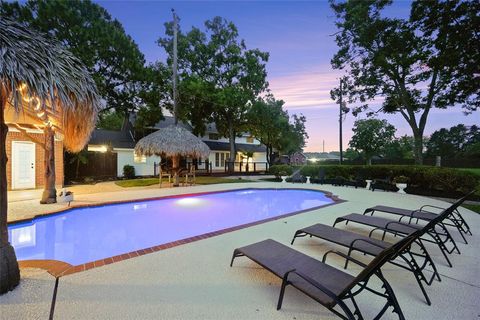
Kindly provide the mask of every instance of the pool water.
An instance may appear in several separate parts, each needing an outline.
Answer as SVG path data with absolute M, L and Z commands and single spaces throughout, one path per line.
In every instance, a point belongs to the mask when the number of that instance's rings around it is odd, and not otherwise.
M 320 207 L 334 202 L 321 192 L 311 190 L 289 189 L 245 189 L 239 190 L 198 195 L 116 204 L 74 209 L 58 214 L 36 218 L 31 221 L 8 225 L 9 238 L 16 251 L 18 260 L 54 259 L 77 265 L 204 234 L 229 228 L 260 221 L 295 212 Z

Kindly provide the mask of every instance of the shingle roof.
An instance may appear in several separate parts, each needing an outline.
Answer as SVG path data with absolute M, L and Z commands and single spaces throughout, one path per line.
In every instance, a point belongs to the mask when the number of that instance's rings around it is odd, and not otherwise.
M 264 145 L 246 144 L 236 143 L 236 148 L 238 152 L 266 152 L 266 148 Z M 207 145 L 212 151 L 230 151 L 230 145 L 228 142 L 210 141 L 204 141 Z
M 95 129 L 92 134 L 92 135 L 88 144 L 93 145 L 106 145 L 110 146 L 114 148 L 129 148 L 133 149 L 135 146 L 135 142 L 132 136 L 129 131 L 123 130 L 125 131 L 116 131 L 100 129 Z

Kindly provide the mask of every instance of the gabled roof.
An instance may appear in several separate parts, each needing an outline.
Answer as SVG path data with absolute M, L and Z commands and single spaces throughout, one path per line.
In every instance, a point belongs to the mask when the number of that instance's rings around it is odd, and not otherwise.
M 263 145 L 248 144 L 236 143 L 236 148 L 237 152 L 266 152 L 266 147 Z M 230 145 L 228 142 L 210 141 L 204 141 L 207 145 L 212 151 L 230 151 Z
M 113 148 L 128 148 L 133 149 L 135 146 L 135 141 L 129 130 L 118 131 L 99 129 L 95 129 L 92 134 L 92 135 L 88 144 L 91 145 L 105 145 L 110 146 Z

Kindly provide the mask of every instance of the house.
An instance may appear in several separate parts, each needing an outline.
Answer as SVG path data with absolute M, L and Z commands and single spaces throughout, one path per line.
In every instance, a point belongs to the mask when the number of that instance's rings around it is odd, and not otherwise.
M 127 164 L 135 167 L 135 174 L 138 176 L 152 176 L 158 172 L 154 169 L 154 163 L 158 164 L 162 160 L 157 156 L 137 156 L 134 152 L 135 142 L 131 122 L 124 123 L 121 131 L 112 131 L 100 129 L 95 130 L 88 144 L 88 151 L 95 152 L 109 152 L 117 157 L 117 176 L 123 176 L 123 167 Z M 236 147 L 237 153 L 235 161 L 235 171 L 239 172 L 264 171 L 267 169 L 266 155 L 266 147 L 248 133 L 245 133 L 236 138 Z M 227 163 L 230 155 L 230 145 L 228 139 L 220 136 L 214 124 L 209 124 L 205 134 L 201 139 L 212 149 L 208 159 L 195 159 L 196 164 L 198 169 L 210 172 L 225 172 Z M 167 116 L 149 129 L 152 130 L 157 130 L 174 124 L 174 117 Z M 178 125 L 190 131 L 194 130 L 189 123 L 179 122 Z M 193 163 L 194 159 L 183 159 L 189 163 Z M 130 121 L 136 120 L 131 117 Z
M 125 165 L 132 165 L 135 169 L 135 174 L 138 176 L 151 176 L 155 174 L 154 164 L 160 162 L 160 157 L 156 156 L 139 156 L 135 154 L 134 150 L 136 142 L 133 136 L 133 132 L 129 126 L 123 126 L 120 131 L 115 131 L 99 129 L 95 129 L 88 144 L 87 150 L 90 152 L 109 153 L 114 157 L 112 167 L 115 166 L 115 168 L 110 169 L 110 175 L 116 174 L 117 178 L 123 176 L 123 169 Z
M 240 137 L 236 137 L 235 145 L 236 144 L 235 171 L 239 172 L 250 171 L 264 171 L 267 169 L 266 152 L 266 147 L 263 145 L 249 133 L 242 133 Z M 229 139 L 221 136 L 220 135 L 214 123 L 207 124 L 206 132 L 201 138 L 211 150 L 208 160 L 211 171 L 225 171 L 226 164 L 230 157 L 230 146 Z
M 289 163 L 293 165 L 303 165 L 307 163 L 307 158 L 303 153 L 299 152 L 296 152 L 290 155 Z
M 4 112 L 5 120 L 9 131 L 6 138 L 7 168 L 7 186 L 8 190 L 39 188 L 44 186 L 44 171 L 45 173 L 44 159 L 45 153 L 42 145 L 45 141 L 44 130 L 45 123 L 39 121 L 35 114 L 26 108 L 24 112 L 16 113 L 14 108 L 6 108 Z M 61 134 L 55 133 L 55 163 L 56 185 L 63 186 L 64 181 L 63 168 L 63 138 Z

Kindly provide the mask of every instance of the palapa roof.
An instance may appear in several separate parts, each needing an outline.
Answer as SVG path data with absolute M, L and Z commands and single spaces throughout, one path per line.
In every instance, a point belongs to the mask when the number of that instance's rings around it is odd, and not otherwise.
M 182 156 L 190 156 L 198 158 L 206 158 L 210 153 L 209 147 L 199 138 L 184 128 L 179 126 L 172 125 L 159 130 L 139 140 L 135 147 L 135 153 L 148 156 L 157 155 L 170 157 L 179 155 Z
M 0 17 L 0 90 L 2 86 L 10 99 L 7 108 L 13 108 L 18 112 L 22 111 L 34 117 L 41 118 L 44 122 L 52 125 L 54 129 L 62 132 L 64 139 L 64 146 L 67 150 L 75 152 L 82 150 L 88 140 L 97 119 L 97 114 L 101 106 L 95 82 L 80 60 L 75 57 L 57 41 L 48 38 L 44 35 L 6 17 Z

